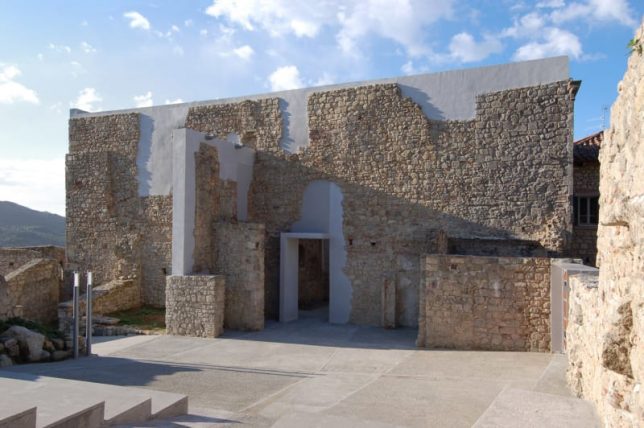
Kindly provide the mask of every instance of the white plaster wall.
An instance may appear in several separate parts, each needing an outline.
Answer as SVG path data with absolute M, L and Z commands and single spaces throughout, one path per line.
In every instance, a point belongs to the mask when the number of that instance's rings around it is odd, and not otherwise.
M 171 148 L 173 202 L 172 223 L 172 275 L 186 275 L 192 273 L 194 259 L 195 235 L 194 237 L 196 202 L 196 169 L 195 154 L 202 143 L 210 145 L 217 149 L 219 162 L 219 177 L 223 180 L 229 180 L 237 183 L 237 199 L 238 219 L 242 221 L 246 220 L 247 212 L 248 189 L 252 180 L 252 174 L 255 150 L 241 146 L 239 136 L 235 134 L 229 134 L 226 139 L 208 139 L 205 134 L 189 129 L 184 128 L 172 131 Z
M 333 323 L 348 323 L 350 315 L 352 292 L 350 281 L 343 271 L 347 260 L 347 254 L 343 232 L 343 215 L 342 200 L 343 196 L 340 188 L 334 183 L 326 181 L 313 181 L 306 189 L 303 196 L 301 214 L 300 219 L 292 225 L 291 232 L 300 233 L 325 233 L 329 235 L 329 266 L 330 290 L 329 303 L 329 321 Z
M 307 108 L 308 97 L 312 92 L 329 91 L 341 88 L 387 83 L 398 83 L 403 94 L 410 97 L 421 106 L 428 118 L 444 120 L 471 120 L 475 114 L 475 96 L 485 93 L 550 83 L 569 79 L 567 56 L 485 67 L 368 81 L 357 82 L 234 98 L 95 113 L 89 113 L 74 109 L 70 110 L 70 118 L 133 112 L 142 113 L 141 136 L 137 161 L 139 172 L 139 192 L 140 196 L 153 195 L 166 195 L 171 192 L 172 184 L 171 136 L 173 129 L 184 127 L 187 113 L 190 107 L 277 97 L 281 99 L 280 105 L 283 113 L 284 131 L 280 144 L 283 149 L 292 153 L 305 149 L 309 142 Z

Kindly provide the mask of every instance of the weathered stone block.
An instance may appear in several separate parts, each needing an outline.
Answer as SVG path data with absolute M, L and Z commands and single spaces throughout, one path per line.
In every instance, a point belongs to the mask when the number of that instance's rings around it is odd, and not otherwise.
M 223 333 L 223 328 L 225 305 L 225 278 L 221 275 L 191 275 L 189 276 L 168 276 L 166 290 L 166 328 L 168 334 L 177 335 L 216 338 Z

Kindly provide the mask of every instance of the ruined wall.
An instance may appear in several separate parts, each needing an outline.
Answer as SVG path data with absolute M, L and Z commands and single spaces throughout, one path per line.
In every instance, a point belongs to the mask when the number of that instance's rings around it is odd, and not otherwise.
M 0 248 L 0 275 L 6 275 L 22 266 L 24 264 L 32 260 L 40 258 L 51 258 L 57 261 L 62 269 L 65 259 L 65 249 L 61 247 L 51 246 L 38 246 L 34 247 L 10 247 Z
M 644 105 L 644 56 L 634 53 L 629 58 L 627 71 L 618 87 L 619 95 L 611 110 L 611 128 L 604 133 L 604 140 L 600 153 L 600 206 L 598 236 L 599 283 L 596 290 L 577 286 L 579 303 L 577 310 L 570 310 L 585 322 L 581 327 L 569 333 L 568 340 L 571 350 L 576 348 L 578 352 L 571 356 L 570 377 L 572 386 L 578 395 L 595 403 L 602 422 L 608 427 L 644 426 L 644 397 L 641 388 L 644 377 Z M 644 40 L 644 26 L 637 31 L 636 38 Z
M 343 224 L 348 263 L 344 270 L 353 286 L 352 322 L 379 325 L 384 311 L 391 311 L 390 305 L 396 305 L 395 318 L 400 325 L 416 325 L 417 305 L 397 303 L 416 301 L 419 269 L 417 257 L 427 251 L 426 235 L 432 230 L 441 229 L 451 236 L 467 238 L 488 237 L 536 241 L 546 252 L 557 253 L 564 251 L 571 234 L 569 201 L 572 157 L 571 140 L 572 99 L 565 81 L 537 87 L 509 90 L 476 97 L 477 115 L 472 121 L 429 121 L 417 104 L 402 96 L 396 84 L 386 84 L 349 88 L 311 94 L 308 101 L 310 145 L 301 153 L 287 154 L 278 146 L 282 123 L 278 99 L 193 107 L 189 111 L 186 126 L 223 137 L 232 131 L 242 136 L 242 141 L 257 150 L 249 201 L 249 221 L 265 224 L 268 236 L 266 247 L 266 314 L 273 317 L 277 315 L 279 272 L 279 233 L 287 230 L 299 217 L 304 190 L 313 180 L 329 180 L 340 186 L 343 196 Z M 383 289 L 393 283 L 395 298 L 383 302 Z
M 186 276 L 168 276 L 166 292 L 166 328 L 168 334 L 201 337 L 216 337 L 222 334 L 223 330 L 225 303 L 225 277 L 220 275 L 190 275 Z
M 262 224 L 239 223 L 226 223 L 218 222 L 213 225 L 214 250 L 211 256 L 215 271 L 224 276 L 226 280 L 225 314 L 224 323 L 225 328 L 241 330 L 261 330 L 264 326 L 264 276 L 265 228 Z
M 69 124 L 69 153 L 66 160 L 67 269 L 93 272 L 95 285 L 99 285 L 115 279 L 130 279 L 134 281 L 142 294 L 145 303 L 157 306 L 164 306 L 165 275 L 171 265 L 171 225 L 172 207 L 171 196 L 159 196 L 139 197 L 136 162 L 139 138 L 139 116 L 136 112 L 110 115 L 70 119 Z
M 550 348 L 550 258 L 488 257 L 444 255 L 427 255 L 422 258 L 423 278 L 421 284 L 418 346 L 432 348 L 480 349 L 491 350 L 548 352 Z
M 57 307 L 59 300 L 59 289 L 61 277 L 61 266 L 57 260 L 50 258 L 40 258 L 31 260 L 4 276 L 0 275 L 0 320 L 12 317 L 19 317 L 40 322 L 47 323 L 54 321 L 57 315 Z

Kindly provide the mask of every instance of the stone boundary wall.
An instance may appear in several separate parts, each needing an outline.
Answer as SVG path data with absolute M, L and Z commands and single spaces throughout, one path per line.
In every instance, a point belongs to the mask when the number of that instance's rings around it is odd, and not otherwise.
M 57 260 L 62 268 L 65 261 L 65 248 L 54 246 L 35 246 L 33 247 L 6 247 L 0 248 L 0 275 L 7 275 L 12 271 L 17 269 L 29 261 L 40 258 L 51 258 Z
M 61 280 L 61 268 L 57 260 L 49 258 L 32 259 L 4 277 L 0 275 L 0 320 L 12 317 L 19 317 L 43 323 L 48 323 L 56 320 L 59 297 L 59 288 Z
M 213 233 L 215 245 L 212 264 L 218 272 L 226 277 L 226 294 L 224 326 L 231 329 L 244 330 L 260 330 L 264 328 L 264 271 L 265 227 L 260 224 L 238 223 L 215 223 Z
M 605 132 L 600 155 L 600 206 L 597 247 L 598 251 L 599 281 L 596 288 L 589 288 L 581 278 L 578 283 L 571 282 L 574 306 L 571 310 L 568 339 L 571 345 L 569 382 L 578 395 L 595 403 L 602 423 L 608 427 L 631 427 L 644 426 L 644 393 L 641 388 L 644 381 L 644 55 L 635 52 L 630 55 L 626 72 L 618 87 L 618 97 L 611 110 L 611 128 Z M 635 33 L 635 39 L 644 40 L 644 24 Z
M 217 337 L 223 333 L 223 328 L 225 305 L 225 277 L 221 275 L 202 275 L 176 276 L 167 276 L 166 297 L 166 329 L 168 334 L 185 336 L 206 337 L 212 338 Z
M 548 352 L 550 348 L 550 258 L 494 257 L 445 255 L 427 255 L 421 257 L 422 277 L 420 288 L 420 305 L 418 347 Z

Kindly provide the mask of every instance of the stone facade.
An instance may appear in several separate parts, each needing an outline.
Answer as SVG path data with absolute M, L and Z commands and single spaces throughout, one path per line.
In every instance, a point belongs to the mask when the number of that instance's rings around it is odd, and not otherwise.
M 163 306 L 165 302 L 165 275 L 170 273 L 171 255 L 171 232 L 172 204 L 170 196 L 157 196 L 139 197 L 138 191 L 136 159 L 140 134 L 139 115 L 131 113 L 96 117 L 79 120 L 71 119 L 69 125 L 69 152 L 66 161 L 67 270 L 93 271 L 95 284 L 99 285 L 117 279 L 134 281 L 141 291 L 144 303 L 155 306 Z
M 279 307 L 279 237 L 301 218 L 304 192 L 311 183 L 322 180 L 335 183 L 342 193 L 342 231 L 347 261 L 342 270 L 350 283 L 350 323 L 415 327 L 418 323 L 419 255 L 435 251 L 434 237 L 441 235 L 444 248 L 450 239 L 465 248 L 479 247 L 477 254 L 516 255 L 556 255 L 564 253 L 572 234 L 570 205 L 572 170 L 571 130 L 574 95 L 568 80 L 482 93 L 472 97 L 474 116 L 464 120 L 441 120 L 429 117 L 421 104 L 404 94 L 404 88 L 395 82 L 309 91 L 305 103 L 308 144 L 291 153 L 282 144 L 292 118 L 284 109 L 284 98 L 269 95 L 255 99 L 198 103 L 186 107 L 185 127 L 221 140 L 233 133 L 242 145 L 255 151 L 249 195 L 237 194 L 235 183 L 221 179 L 218 149 L 204 144 L 195 155 L 196 196 L 194 265 L 191 272 L 227 275 L 232 290 L 237 282 L 255 283 L 260 265 L 254 261 L 248 279 L 238 280 L 240 273 L 234 263 L 214 261 L 211 256 L 224 247 L 232 254 L 245 247 L 243 242 L 217 240 L 227 224 L 264 224 L 263 279 L 264 316 L 276 319 Z M 141 288 L 144 303 L 162 305 L 163 281 L 171 260 L 171 195 L 139 196 L 137 152 L 142 151 L 141 112 L 74 116 L 70 121 L 70 152 L 67 159 L 68 258 L 72 269 L 94 270 L 97 285 L 114 279 L 131 279 Z M 247 198 L 247 218 L 241 219 L 237 209 L 240 198 Z M 238 255 L 256 260 L 258 252 L 250 248 Z M 262 300 L 254 290 L 250 307 Z M 237 309 L 228 308 L 229 318 Z
M 31 260 L 5 276 L 0 275 L 0 320 L 12 317 L 19 317 L 39 322 L 48 323 L 56 320 L 62 269 L 57 260 L 50 258 L 40 258 Z
M 547 352 L 550 348 L 550 258 L 489 257 L 442 255 L 427 255 L 420 260 L 423 265 L 423 281 L 421 285 L 418 346 L 432 348 L 444 348 Z
M 225 304 L 225 277 L 220 275 L 191 275 L 189 276 L 168 276 L 166 291 L 166 328 L 168 334 L 213 338 L 219 336 L 223 331 Z
M 264 272 L 265 230 L 263 225 L 244 223 L 215 223 L 213 233 L 215 244 L 212 264 L 218 272 L 225 273 L 226 283 L 225 313 L 224 327 L 239 330 L 261 330 L 264 326 Z
M 601 143 L 603 139 L 603 132 L 600 132 L 574 142 L 573 190 L 573 196 L 576 198 L 599 197 L 599 192 L 600 165 L 598 159 Z M 578 224 L 573 220 L 573 238 L 571 242 L 569 254 L 573 257 L 582 259 L 584 263 L 592 266 L 596 266 L 597 247 L 597 224 L 592 224 L 584 225 Z
M 644 394 L 641 390 L 644 377 L 644 136 L 644 56 L 634 53 L 629 57 L 627 71 L 618 87 L 619 95 L 611 111 L 611 128 L 606 131 L 600 155 L 600 205 L 598 233 L 598 252 L 599 280 L 596 288 L 588 288 L 583 280 L 572 290 L 578 303 L 571 311 L 571 318 L 577 318 L 576 328 L 569 330 L 568 341 L 571 351 L 571 363 L 569 377 L 571 385 L 578 395 L 594 402 L 604 425 L 611 427 L 634 427 L 644 425 Z M 644 25 L 637 31 L 636 38 L 644 40 Z

